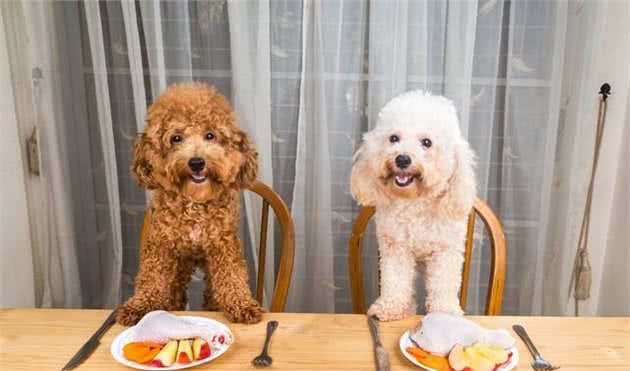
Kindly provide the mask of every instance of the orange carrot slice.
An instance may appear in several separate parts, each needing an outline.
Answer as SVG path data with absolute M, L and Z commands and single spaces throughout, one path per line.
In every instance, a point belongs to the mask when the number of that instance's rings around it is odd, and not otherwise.
M 431 368 L 441 371 L 450 371 L 451 369 L 447 358 L 438 356 L 417 347 L 407 347 L 406 351 L 410 354 L 420 363 Z
M 135 342 L 126 344 L 123 348 L 123 354 L 126 359 L 139 363 L 145 363 L 149 362 L 159 353 L 163 346 L 163 345 L 155 343 L 147 342 Z
M 156 348 L 152 348 L 146 353 L 144 357 L 139 359 L 137 362 L 140 363 L 147 363 L 153 360 L 157 354 L 161 351 L 161 347 L 157 348 L 156 346 Z

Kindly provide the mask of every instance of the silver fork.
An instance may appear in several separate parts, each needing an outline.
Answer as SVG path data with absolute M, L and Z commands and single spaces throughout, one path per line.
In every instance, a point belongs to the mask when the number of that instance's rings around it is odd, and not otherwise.
M 272 363 L 272 358 L 268 354 L 268 347 L 271 336 L 278 326 L 278 321 L 272 320 L 267 323 L 267 330 L 266 337 L 263 349 L 260 355 L 257 356 L 252 362 L 253 365 L 257 367 L 269 367 Z
M 542 357 L 534 345 L 523 326 L 517 325 L 513 325 L 513 329 L 519 336 L 523 341 L 527 347 L 534 358 L 531 364 L 532 368 L 537 371 L 549 371 L 556 370 L 560 368 L 560 366 L 554 366 L 549 362 Z

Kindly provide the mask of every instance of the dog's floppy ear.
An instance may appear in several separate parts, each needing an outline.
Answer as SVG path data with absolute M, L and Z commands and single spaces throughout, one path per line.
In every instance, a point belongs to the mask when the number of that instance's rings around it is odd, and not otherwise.
M 352 167 L 350 181 L 350 188 L 352 196 L 357 202 L 359 204 L 363 206 L 375 206 L 376 202 L 376 194 L 375 183 L 373 179 L 373 174 L 370 174 L 369 164 L 362 145 L 357 151 L 354 156 L 354 163 Z
M 157 184 L 155 181 L 153 172 L 154 168 L 151 158 L 153 155 L 152 145 L 149 140 L 146 134 L 144 133 L 138 135 L 134 144 L 134 157 L 130 169 L 132 174 L 136 179 L 139 186 L 146 189 L 153 189 L 157 188 Z
M 464 218 L 471 212 L 476 191 L 476 181 L 474 172 L 475 164 L 475 156 L 467 141 L 460 139 L 455 143 L 454 154 L 454 161 L 453 170 L 451 175 L 447 182 L 444 197 L 443 195 L 442 206 L 448 215 L 454 218 Z
M 257 178 L 258 166 L 258 154 L 249 136 L 243 131 L 239 130 L 237 134 L 238 138 L 238 144 L 239 150 L 243 156 L 240 168 L 236 180 L 236 186 L 241 189 L 246 188 L 255 182 Z

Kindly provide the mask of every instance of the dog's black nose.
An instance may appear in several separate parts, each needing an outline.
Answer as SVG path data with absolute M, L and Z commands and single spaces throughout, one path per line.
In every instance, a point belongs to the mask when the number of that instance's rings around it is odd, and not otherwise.
M 204 159 L 196 157 L 192 158 L 188 161 L 188 165 L 190 169 L 196 172 L 202 171 L 205 166 L 205 162 Z
M 403 155 L 405 154 L 396 156 L 395 161 L 396 165 L 401 169 L 405 169 L 406 168 L 410 165 L 412 161 L 410 157 L 407 155 Z

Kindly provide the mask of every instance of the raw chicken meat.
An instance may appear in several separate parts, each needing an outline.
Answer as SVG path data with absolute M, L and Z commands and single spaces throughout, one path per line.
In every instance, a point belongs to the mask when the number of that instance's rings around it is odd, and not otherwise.
M 469 346 L 475 343 L 481 343 L 506 349 L 512 347 L 515 341 L 506 329 L 485 329 L 473 322 L 468 320 L 461 316 L 438 312 L 433 312 L 426 315 L 422 320 L 418 326 L 410 331 L 410 337 L 418 346 L 427 351 L 439 356 L 446 356 L 455 345 L 459 344 L 465 347 Z
M 203 338 L 209 343 L 213 349 L 221 348 L 229 345 L 233 341 L 230 333 L 209 323 L 197 324 L 164 311 L 153 311 L 145 315 L 131 330 L 126 342 L 153 342 L 162 344 L 172 340 Z

